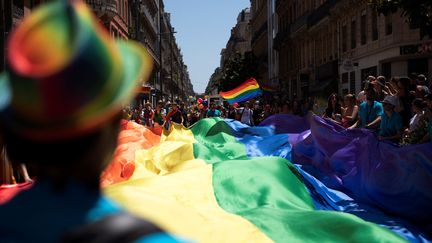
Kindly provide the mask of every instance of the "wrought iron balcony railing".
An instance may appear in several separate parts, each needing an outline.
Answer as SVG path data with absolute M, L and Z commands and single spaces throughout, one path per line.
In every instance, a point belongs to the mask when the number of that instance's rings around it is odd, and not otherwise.
M 99 17 L 105 16 L 109 18 L 107 19 L 112 19 L 117 13 L 117 7 L 116 0 L 86 0 L 86 2 L 92 9 L 96 14 Z

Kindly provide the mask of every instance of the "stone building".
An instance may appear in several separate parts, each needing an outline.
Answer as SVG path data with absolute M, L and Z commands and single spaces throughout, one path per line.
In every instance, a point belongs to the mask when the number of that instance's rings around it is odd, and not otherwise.
M 409 28 L 404 19 L 397 13 L 387 16 L 379 15 L 368 6 L 367 0 L 312 0 L 308 1 L 296 0 L 277 0 L 275 9 L 278 19 L 278 32 L 274 40 L 274 47 L 279 51 L 279 77 L 283 91 L 288 93 L 290 97 L 305 97 L 311 95 L 317 95 L 326 96 L 332 92 L 345 93 L 356 93 L 360 91 L 363 81 L 368 75 L 405 76 L 412 72 L 423 73 L 431 73 L 431 39 L 420 39 L 419 30 Z
M 159 99 L 172 100 L 176 97 L 180 99 L 185 99 L 190 95 L 194 95 L 193 88 L 188 72 L 179 48 L 175 40 L 174 31 L 170 22 L 170 14 L 164 12 L 164 7 L 163 0 L 86 0 L 86 2 L 99 20 L 105 27 L 113 38 L 133 39 L 141 43 L 148 51 L 153 58 L 154 66 L 153 72 L 148 82 L 144 83 L 138 99 L 142 103 L 151 101 L 154 105 Z M 0 22 L 0 46 L 6 47 L 6 43 L 7 36 L 14 27 L 19 24 L 23 17 L 29 14 L 32 9 L 38 5 L 45 2 L 44 0 L 0 0 L 0 9 L 1 19 L 6 21 Z M 0 55 L 0 71 L 5 68 L 5 48 L 1 48 Z
M 243 54 L 251 51 L 251 31 L 250 24 L 251 16 L 250 9 L 246 8 L 240 12 L 237 18 L 237 22 L 235 26 L 231 29 L 231 33 L 230 38 L 227 43 L 225 48 L 221 51 L 221 67 L 223 67 L 223 63 L 229 60 L 234 54 L 238 53 Z
M 86 0 L 86 2 L 93 11 L 102 24 L 106 27 L 110 34 L 113 38 L 117 38 L 128 39 L 129 35 L 129 17 L 130 13 L 129 8 L 129 0 Z
M 222 77 L 222 72 L 223 74 L 225 64 L 235 55 L 239 54 L 244 55 L 244 54 L 252 51 L 251 44 L 251 25 L 250 27 L 251 13 L 250 8 L 246 8 L 241 11 L 238 16 L 236 25 L 231 29 L 231 33 L 230 38 L 227 43 L 225 48 L 222 49 L 220 54 L 221 56 L 220 63 L 220 67 L 216 68 L 214 72 L 211 76 L 208 84 L 205 93 L 210 95 L 217 96 L 219 92 L 218 88 L 219 86 L 219 81 Z
M 252 17 L 250 23 L 252 36 L 251 39 L 251 45 L 252 51 L 256 58 L 259 65 L 258 66 L 259 81 L 263 83 L 269 83 L 269 65 L 268 58 L 269 60 L 268 39 L 268 1 L 272 0 L 251 0 L 251 13 Z
M 41 3 L 46 2 L 43 0 L 0 0 L 0 46 L 3 48 L 0 48 L 0 73 L 5 69 L 5 54 L 7 50 L 7 39 L 9 34 L 21 21 L 24 17 L 30 14 L 31 10 Z
M 158 81 L 158 73 L 160 69 L 160 60 L 158 51 L 159 47 L 159 43 L 158 41 L 159 37 L 158 32 L 159 34 L 159 14 L 160 4 L 159 0 L 150 0 L 146 1 L 130 0 L 129 37 L 135 40 L 142 44 L 148 51 L 153 60 L 153 64 L 154 64 L 152 73 L 146 83 L 144 83 L 140 93 L 137 97 L 138 103 L 142 104 L 148 102 L 155 104 L 157 101 L 156 92 L 151 90 L 155 90 L 155 87 Z
M 278 33 L 274 41 L 275 48 L 279 51 L 279 74 L 282 90 L 287 93 L 290 98 L 299 97 L 305 97 L 309 95 L 314 95 L 326 89 L 337 89 L 337 81 L 338 77 L 337 66 L 337 31 L 335 26 L 329 17 L 329 10 L 336 2 L 336 0 L 301 1 L 299 0 L 277 0 L 276 10 L 278 18 Z
M 331 10 L 331 14 L 340 30 L 340 57 L 339 62 L 340 84 L 339 92 L 343 94 L 346 93 L 356 93 L 361 90 L 363 82 L 368 75 L 383 75 L 388 78 L 396 76 L 406 76 L 413 72 L 426 75 L 432 78 L 432 41 L 429 37 L 421 40 L 419 30 L 410 28 L 403 18 L 397 13 L 386 16 L 378 14 L 369 7 L 366 0 L 358 1 L 350 0 L 341 1 Z
M 217 67 L 211 76 L 207 85 L 205 92 L 205 94 L 212 96 L 215 96 L 219 94 L 219 84 L 220 80 L 222 77 L 222 72 L 220 67 Z
M 172 26 L 170 13 L 163 12 L 161 20 L 160 35 L 161 53 L 161 58 L 162 68 L 160 74 L 162 99 L 171 101 L 178 100 L 185 100 L 188 96 L 183 91 L 186 89 L 183 87 L 189 86 L 190 80 L 189 75 L 185 67 L 187 67 L 184 63 L 180 48 L 177 44 L 175 36 L 175 30 Z

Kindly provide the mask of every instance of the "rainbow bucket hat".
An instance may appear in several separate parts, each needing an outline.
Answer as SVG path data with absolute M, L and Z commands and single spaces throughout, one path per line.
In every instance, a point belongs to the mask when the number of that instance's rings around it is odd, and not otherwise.
M 10 129 L 27 138 L 37 140 L 50 140 L 65 139 L 78 136 L 95 130 L 120 113 L 121 108 L 129 102 L 141 83 L 147 80 L 152 68 L 152 60 L 148 53 L 140 44 L 130 41 L 113 41 L 107 31 L 102 27 L 84 2 L 78 1 L 70 2 L 62 1 L 47 4 L 39 8 L 27 18 L 23 22 L 10 36 L 7 55 L 8 71 L 0 75 L 0 121 L 6 129 Z

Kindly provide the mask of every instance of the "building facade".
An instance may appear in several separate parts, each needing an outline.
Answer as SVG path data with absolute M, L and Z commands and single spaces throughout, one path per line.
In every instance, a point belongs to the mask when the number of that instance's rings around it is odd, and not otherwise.
M 20 24 L 20 23 L 25 16 L 29 15 L 32 10 L 38 5 L 46 1 L 43 0 L 13 0 L 15 1 L 7 0 L 0 0 L 0 20 L 1 18 L 0 27 L 0 46 L 2 47 L 0 51 L 0 73 L 6 68 L 6 57 L 5 53 L 7 52 L 7 41 L 9 33 Z
M 236 55 L 243 55 L 252 51 L 251 44 L 251 28 L 250 24 L 251 18 L 251 13 L 250 8 L 246 8 L 241 11 L 238 16 L 236 25 L 231 29 L 231 33 L 230 38 L 227 43 L 225 48 L 221 50 L 220 66 L 216 68 L 214 72 L 211 76 L 208 83 L 205 93 L 207 94 L 216 96 L 219 92 L 219 83 L 223 73 L 226 63 L 232 58 Z
M 179 101 L 187 101 L 190 96 L 194 96 L 193 88 L 188 71 L 183 59 L 183 55 L 180 48 L 177 43 L 175 36 L 176 31 L 171 24 L 171 14 L 163 11 L 160 20 L 160 30 L 159 34 L 161 63 L 162 68 L 159 73 L 159 77 L 160 81 L 157 87 L 160 91 L 162 100 Z
M 331 7 L 336 4 L 336 0 L 301 1 L 297 0 L 280 0 L 276 2 L 276 10 L 278 18 L 278 32 L 274 40 L 274 46 L 279 52 L 279 75 L 281 86 L 281 90 L 288 94 L 289 98 L 302 97 L 318 94 L 327 89 L 337 89 L 338 71 L 337 64 L 338 54 L 338 39 L 337 30 L 333 20 L 329 16 Z
M 250 23 L 252 36 L 251 39 L 251 45 L 252 51 L 254 55 L 257 59 L 258 65 L 258 70 L 259 77 L 257 77 L 261 83 L 269 84 L 269 66 L 268 33 L 268 1 L 272 0 L 251 0 L 251 15 L 252 15 Z
M 401 17 L 399 12 L 386 16 L 378 14 L 370 8 L 365 0 L 361 1 L 345 0 L 347 1 L 341 1 L 330 11 L 340 29 L 340 60 L 339 64 L 340 82 L 339 91 L 341 94 L 350 93 L 358 93 L 362 88 L 362 84 L 368 75 L 382 75 L 388 78 L 398 76 L 407 76 L 412 73 L 424 74 L 432 79 L 432 39 L 429 38 L 421 39 L 419 30 L 410 28 L 405 19 Z M 351 7 L 354 2 L 357 4 L 356 8 Z
M 175 33 L 170 21 L 170 14 L 164 11 L 164 5 L 162 0 L 87 0 L 86 2 L 100 22 L 109 31 L 111 38 L 131 39 L 135 40 L 142 44 L 153 58 L 154 68 L 149 80 L 143 84 L 141 91 L 137 99 L 137 103 L 142 104 L 146 102 L 150 102 L 154 104 L 159 100 L 185 100 L 190 96 L 194 96 L 193 86 L 191 82 L 187 68 L 183 61 L 183 57 L 175 39 L 174 33 Z M 6 44 L 7 36 L 33 8 L 42 3 L 47 2 L 42 0 L 0 0 L 0 6 L 1 20 L 0 27 L 0 45 L 2 46 L 0 54 L 0 72 L 6 68 L 5 62 Z
M 274 46 L 279 52 L 279 74 L 282 90 L 292 97 L 306 97 L 310 95 L 328 95 L 333 91 L 341 94 L 352 93 L 357 93 L 361 90 L 363 82 L 368 75 L 383 75 L 389 78 L 395 76 L 405 76 L 413 72 L 427 74 L 431 73 L 431 60 L 432 52 L 431 39 L 420 39 L 419 30 L 411 29 L 398 12 L 388 16 L 379 15 L 368 6 L 367 0 L 317 0 L 313 1 L 287 0 L 277 0 L 275 9 L 278 19 L 278 32 L 273 42 Z
M 219 94 L 219 87 L 218 89 L 219 83 L 220 78 L 221 80 L 222 75 L 221 68 L 219 67 L 217 67 L 211 76 L 208 84 L 205 91 L 205 94 L 212 96 L 215 96 Z
M 158 53 L 159 44 L 158 40 L 159 26 L 159 16 L 160 2 L 157 0 L 142 1 L 134 0 L 130 0 L 130 7 L 129 30 L 129 37 L 141 43 L 147 50 L 153 61 L 154 66 L 153 67 L 152 73 L 146 83 L 144 83 L 140 93 L 139 94 L 136 99 L 138 103 L 142 105 L 147 102 L 154 104 L 157 102 L 158 97 L 156 96 L 155 87 L 158 81 L 158 72 L 160 69 L 160 59 Z
M 129 0 L 107 0 L 103 1 L 99 0 L 86 0 L 86 2 L 93 11 L 96 16 L 99 20 L 105 27 L 113 38 L 117 38 L 128 39 L 129 35 L 129 17 L 130 13 L 129 8 Z
M 223 67 L 224 63 L 228 61 L 234 54 L 238 53 L 243 54 L 251 51 L 251 30 L 250 25 L 251 15 L 250 8 L 246 8 L 240 12 L 237 18 L 237 22 L 235 26 L 231 29 L 231 33 L 230 38 L 227 43 L 225 48 L 221 51 L 221 67 Z

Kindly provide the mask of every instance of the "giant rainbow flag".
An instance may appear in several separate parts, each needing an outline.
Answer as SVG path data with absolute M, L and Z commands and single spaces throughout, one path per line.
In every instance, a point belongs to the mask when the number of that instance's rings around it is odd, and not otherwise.
M 121 144 L 116 154 L 117 158 L 102 176 L 106 194 L 130 210 L 161 225 L 170 232 L 197 242 L 427 242 L 431 240 L 430 232 L 432 219 L 432 181 L 431 144 L 400 148 L 377 140 L 374 135 L 365 130 L 347 130 L 318 117 L 303 118 L 285 115 L 269 117 L 260 127 L 249 127 L 236 121 L 217 118 L 203 120 L 188 129 L 174 124 L 172 132 L 161 137 L 134 123 L 126 123 L 120 136 Z
M 400 148 L 377 140 L 369 131 L 360 129 L 348 130 L 315 116 L 307 118 L 283 115 L 269 117 L 260 127 L 249 127 L 236 121 L 216 118 L 202 120 L 188 129 L 176 124 L 168 135 L 159 135 L 161 130 L 151 131 L 136 123 L 124 121 L 115 158 L 101 177 L 105 194 L 129 210 L 158 224 L 171 233 L 196 242 L 431 242 L 432 223 L 432 156 L 431 143 Z
M 250 78 L 239 86 L 232 90 L 224 92 L 220 92 L 220 95 L 225 99 L 231 104 L 238 103 L 250 100 L 259 96 L 262 95 L 262 91 L 256 79 L 252 78 Z

